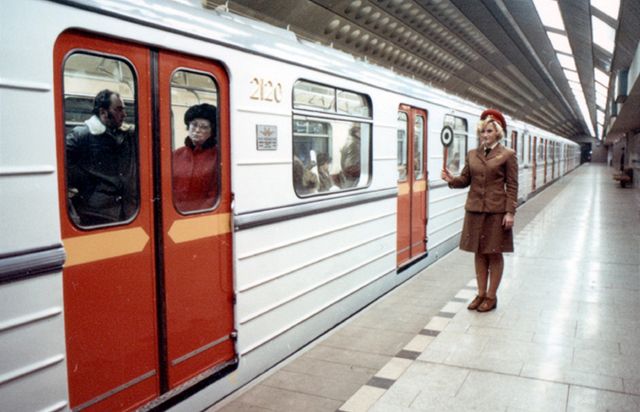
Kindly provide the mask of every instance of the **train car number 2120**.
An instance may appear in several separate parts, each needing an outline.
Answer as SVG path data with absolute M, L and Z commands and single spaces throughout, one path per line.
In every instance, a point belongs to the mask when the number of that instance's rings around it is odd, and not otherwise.
M 271 80 L 267 80 L 260 78 L 254 77 L 250 83 L 253 87 L 252 92 L 250 98 L 253 100 L 266 101 L 280 103 L 282 99 L 282 86 L 279 82 L 274 84 Z

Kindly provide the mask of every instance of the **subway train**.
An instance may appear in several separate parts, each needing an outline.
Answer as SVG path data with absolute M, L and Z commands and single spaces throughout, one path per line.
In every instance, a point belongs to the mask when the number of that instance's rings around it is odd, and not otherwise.
M 298 38 L 294 33 L 192 1 L 27 1 L 5 4 L 0 17 L 1 51 L 0 96 L 2 107 L 0 163 L 2 227 L 0 247 L 0 410 L 44 411 L 196 410 L 208 407 L 267 370 L 456 247 L 461 231 L 466 190 L 450 190 L 440 178 L 442 166 L 459 173 L 468 150 L 477 146 L 475 126 L 483 107 L 331 48 Z M 579 166 L 579 145 L 510 117 L 504 144 L 518 152 L 520 203 Z M 177 201 L 175 152 L 185 146 L 188 129 L 209 127 L 216 151 L 207 170 L 216 189 L 191 205 Z M 113 138 L 108 145 L 128 144 L 126 172 L 119 168 L 121 157 L 101 154 L 105 142 L 92 139 L 79 159 L 71 136 L 83 127 L 96 137 L 88 122 L 97 115 L 93 101 L 104 89 L 117 93 L 123 118 L 117 128 L 125 140 Z M 112 188 L 102 191 L 72 179 L 79 167 L 92 171 L 119 170 Z M 204 103 L 215 108 L 215 119 L 204 126 L 187 123 L 186 111 Z M 128 204 L 114 213 L 99 208 Z

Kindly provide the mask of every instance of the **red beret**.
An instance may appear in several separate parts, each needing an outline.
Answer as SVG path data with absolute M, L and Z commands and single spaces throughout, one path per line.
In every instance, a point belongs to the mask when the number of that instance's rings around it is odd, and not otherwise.
M 506 129 L 507 127 L 506 122 L 503 115 L 499 111 L 492 109 L 486 109 L 481 115 L 480 120 L 484 120 L 488 117 L 492 118 L 500 124 L 503 130 L 506 134 Z

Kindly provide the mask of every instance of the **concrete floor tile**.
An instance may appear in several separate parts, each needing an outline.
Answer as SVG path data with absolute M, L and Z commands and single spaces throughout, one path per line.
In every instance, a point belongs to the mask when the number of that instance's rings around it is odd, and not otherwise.
M 365 412 L 385 393 L 384 389 L 377 388 L 369 386 L 364 386 L 357 392 L 344 404 L 340 407 L 340 411 L 349 412 Z
M 344 402 L 325 398 L 277 388 L 258 385 L 239 398 L 239 402 L 244 404 L 253 405 L 276 411 L 292 411 L 321 412 L 334 411 L 338 409 Z M 234 406 L 231 403 L 229 407 Z
M 418 352 L 422 353 L 426 348 L 435 338 L 435 337 L 423 335 L 417 335 L 402 349 L 410 351 Z
M 335 333 L 323 342 L 324 345 L 364 352 L 393 356 L 405 346 L 415 335 L 415 333 L 406 333 L 389 330 L 382 330 L 358 327 L 352 326 L 347 329 L 343 329 Z
M 640 395 L 640 377 L 636 377 L 638 378 L 627 378 L 623 379 L 623 385 L 624 387 L 623 392 L 629 394 Z
M 255 405 L 248 404 L 241 402 L 234 402 L 218 409 L 213 408 L 206 411 L 209 412 L 271 412 L 275 409 L 268 409 L 264 407 Z
M 500 408 L 516 408 L 524 406 L 535 411 L 552 411 L 565 412 L 568 393 L 568 385 L 529 379 L 499 374 L 475 371 L 471 371 L 468 378 L 464 383 L 457 396 L 459 400 L 473 404 L 494 405 Z
M 305 354 L 286 365 L 281 369 L 286 371 L 333 379 L 340 381 L 357 381 L 365 383 L 377 372 L 377 368 L 371 368 L 354 365 L 349 365 L 336 362 L 330 359 L 317 359 L 310 357 Z
M 351 365 L 379 370 L 382 367 L 388 362 L 391 356 L 383 355 L 375 353 L 370 353 L 349 349 L 332 347 L 322 344 L 316 346 L 304 355 L 308 357 L 321 360 L 329 360 L 340 364 Z
M 435 316 L 425 325 L 424 329 L 427 329 L 437 331 L 441 331 L 445 329 L 447 325 L 450 321 L 450 319 L 441 317 Z
M 591 372 L 586 372 L 575 370 L 570 364 L 563 364 L 556 362 L 526 362 L 520 375 L 524 377 L 569 384 L 576 385 L 598 389 L 624 392 L 623 379 L 616 377 L 607 376 Z
M 293 392 L 306 394 L 346 402 L 366 381 L 354 376 L 352 379 L 346 379 L 343 375 L 341 379 L 336 377 L 332 378 L 321 376 L 316 376 L 300 373 L 280 370 L 262 382 L 261 385 L 273 388 L 277 388 Z
M 397 380 L 406 370 L 413 362 L 412 360 L 399 358 L 392 358 L 383 368 L 378 371 L 375 375 L 377 377 L 394 380 Z
M 369 412 L 416 412 L 418 410 L 407 407 L 393 404 L 381 401 L 377 401 L 371 408 L 366 411 Z
M 640 411 L 640 396 L 630 395 L 581 387 L 577 386 L 571 386 L 569 393 L 569 399 L 567 407 L 567 412 L 594 412 L 599 411 L 634 412 Z

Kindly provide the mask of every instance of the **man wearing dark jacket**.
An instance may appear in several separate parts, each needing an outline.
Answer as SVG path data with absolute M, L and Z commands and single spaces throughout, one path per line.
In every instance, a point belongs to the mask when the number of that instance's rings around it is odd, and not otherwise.
M 97 94 L 94 101 L 93 116 L 81 125 L 74 128 L 66 137 L 67 187 L 69 212 L 75 223 L 81 226 L 92 226 L 125 221 L 134 216 L 137 211 L 139 202 L 138 189 L 137 144 L 133 127 L 126 127 L 122 125 L 126 114 L 123 101 L 118 93 L 105 89 Z

